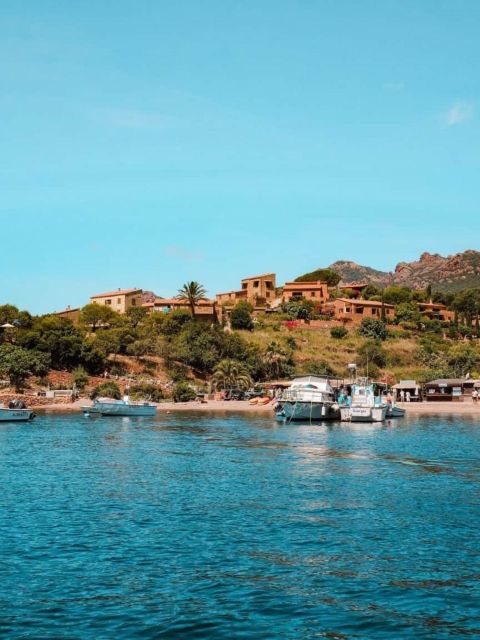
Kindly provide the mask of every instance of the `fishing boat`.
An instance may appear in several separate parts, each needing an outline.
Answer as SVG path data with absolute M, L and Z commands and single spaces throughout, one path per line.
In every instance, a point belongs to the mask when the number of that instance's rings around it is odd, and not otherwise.
M 341 406 L 340 411 L 342 421 L 359 422 L 381 422 L 385 420 L 387 416 L 389 406 L 379 395 L 375 395 L 375 383 L 369 383 L 368 378 L 364 379 L 358 379 L 351 387 L 351 398 L 347 405 Z
M 294 379 L 289 387 L 283 391 L 275 407 L 276 417 L 288 421 L 321 421 L 338 419 L 340 415 L 339 406 L 335 399 L 334 391 L 327 378 L 312 375 Z
M 13 400 L 9 402 L 8 407 L 0 404 L 0 422 L 20 421 L 23 422 L 30 421 L 36 416 L 32 409 L 27 408 L 24 402 L 20 400 Z
M 406 413 L 406 410 L 392 403 L 393 404 L 388 404 L 387 413 L 387 417 L 389 418 L 393 418 L 404 417 Z
M 142 402 L 132 402 L 126 397 L 121 400 L 114 400 L 110 398 L 98 398 L 93 401 L 93 405 L 84 406 L 80 407 L 85 415 L 119 416 L 126 417 L 151 417 L 155 415 L 156 411 L 156 405 L 146 401 Z

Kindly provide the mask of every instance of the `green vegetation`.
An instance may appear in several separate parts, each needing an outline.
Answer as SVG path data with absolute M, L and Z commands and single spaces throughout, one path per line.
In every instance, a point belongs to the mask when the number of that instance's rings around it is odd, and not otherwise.
M 326 269 L 318 269 L 312 272 L 303 275 L 295 279 L 295 282 L 312 282 L 316 281 L 327 282 L 330 287 L 336 287 L 341 280 L 341 276 L 334 271 L 328 268 Z
M 250 303 L 241 301 L 232 309 L 230 316 L 231 328 L 235 330 L 243 329 L 246 330 L 253 330 L 254 326 L 252 317 L 253 307 Z
M 335 326 L 331 328 L 330 333 L 331 337 L 338 340 L 338 339 L 342 339 L 348 335 L 348 329 L 344 326 L 339 325 L 341 326 Z
M 90 398 L 94 399 L 98 397 L 105 397 L 119 400 L 121 397 L 121 392 L 119 386 L 114 382 L 110 381 L 101 384 L 95 387 L 91 393 Z
M 417 302 L 428 297 L 428 291 L 412 292 L 402 287 L 389 287 L 379 294 L 396 304 L 396 322 L 372 318 L 364 319 L 360 326 L 307 322 L 319 316 L 311 301 L 302 299 L 289 302 L 279 312 L 262 316 L 259 322 L 252 323 L 250 304 L 240 303 L 232 309 L 232 332 L 197 318 L 187 308 L 166 314 L 160 312 L 146 313 L 144 309 L 133 309 L 122 316 L 101 305 L 88 305 L 82 310 L 79 325 L 59 316 L 34 316 L 11 305 L 0 306 L 0 319 L 9 326 L 0 331 L 0 375 L 19 391 L 39 378 L 55 380 L 58 371 L 63 384 L 65 371 L 69 374 L 67 381 L 81 390 L 92 387 L 91 376 L 103 375 L 106 369 L 111 375 L 129 376 L 132 387 L 131 393 L 157 400 L 172 393 L 183 398 L 192 394 L 193 388 L 210 382 L 217 388 L 244 388 L 257 382 L 308 373 L 347 376 L 347 363 L 356 362 L 363 371 L 368 367 L 370 374 L 398 379 L 415 378 L 420 381 L 444 376 L 455 377 L 468 374 L 480 378 L 480 348 L 475 337 L 480 335 L 480 290 L 467 290 L 454 294 L 441 294 L 456 315 L 456 321 L 450 323 L 426 319 L 420 315 Z M 107 382 L 106 390 L 101 384 L 100 393 L 118 395 L 125 384 L 125 379 L 117 385 Z M 378 288 L 368 285 L 364 295 L 378 296 Z
M 180 382 L 175 385 L 173 392 L 173 398 L 175 402 L 188 402 L 196 398 L 196 392 L 190 383 L 186 382 Z
M 199 302 L 206 299 L 206 290 L 202 285 L 195 281 L 191 281 L 183 285 L 183 286 L 178 292 L 178 299 L 184 301 L 188 303 L 190 307 L 192 316 L 195 317 L 195 308 Z

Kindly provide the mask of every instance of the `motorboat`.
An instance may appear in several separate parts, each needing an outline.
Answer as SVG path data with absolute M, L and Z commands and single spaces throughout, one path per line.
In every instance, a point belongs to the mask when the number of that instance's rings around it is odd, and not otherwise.
M 312 375 L 294 379 L 290 385 L 277 400 L 275 410 L 277 418 L 289 421 L 315 421 L 334 420 L 340 417 L 340 408 L 335 399 L 335 393 L 327 378 Z
M 31 421 L 36 416 L 32 409 L 26 407 L 25 403 L 21 400 L 16 399 L 9 402 L 8 406 L 0 405 L 0 422 L 18 421 L 23 422 Z
M 351 387 L 351 396 L 349 403 L 340 407 L 341 417 L 342 421 L 358 422 L 382 422 L 387 418 L 389 406 L 379 395 L 375 395 L 375 387 L 374 383 L 369 383 L 367 379 L 356 381 Z
M 405 409 L 396 405 L 392 403 L 393 404 L 388 404 L 387 413 L 387 417 L 389 418 L 393 418 L 404 417 L 406 413 Z
M 99 398 L 94 400 L 92 405 L 82 406 L 81 408 L 83 412 L 87 416 L 91 414 L 96 415 L 108 416 L 137 417 L 153 417 L 156 413 L 156 405 L 147 401 L 131 402 L 126 395 L 123 400 L 116 400 L 109 398 Z

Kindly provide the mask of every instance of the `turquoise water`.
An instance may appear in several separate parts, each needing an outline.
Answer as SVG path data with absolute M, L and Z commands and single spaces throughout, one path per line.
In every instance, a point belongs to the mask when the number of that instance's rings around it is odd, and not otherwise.
M 384 426 L 325 425 L 278 425 L 270 417 L 171 414 L 154 419 L 86 418 L 78 416 L 39 416 L 32 425 L 0 425 L 0 638 L 124 639 L 149 638 L 364 638 L 480 638 L 480 420 L 439 417 L 404 420 Z

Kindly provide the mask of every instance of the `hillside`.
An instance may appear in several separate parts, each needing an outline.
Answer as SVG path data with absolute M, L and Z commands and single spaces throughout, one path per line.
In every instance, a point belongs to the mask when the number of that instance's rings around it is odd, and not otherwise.
M 445 257 L 438 254 L 423 253 L 418 261 L 398 263 L 393 272 L 386 272 L 378 270 L 349 261 L 337 261 L 328 267 L 340 275 L 342 279 L 342 284 L 369 283 L 377 285 L 390 285 L 394 284 L 407 286 L 416 289 L 422 289 L 431 284 L 435 289 L 453 291 L 468 288 L 480 287 L 480 251 L 469 250 Z

